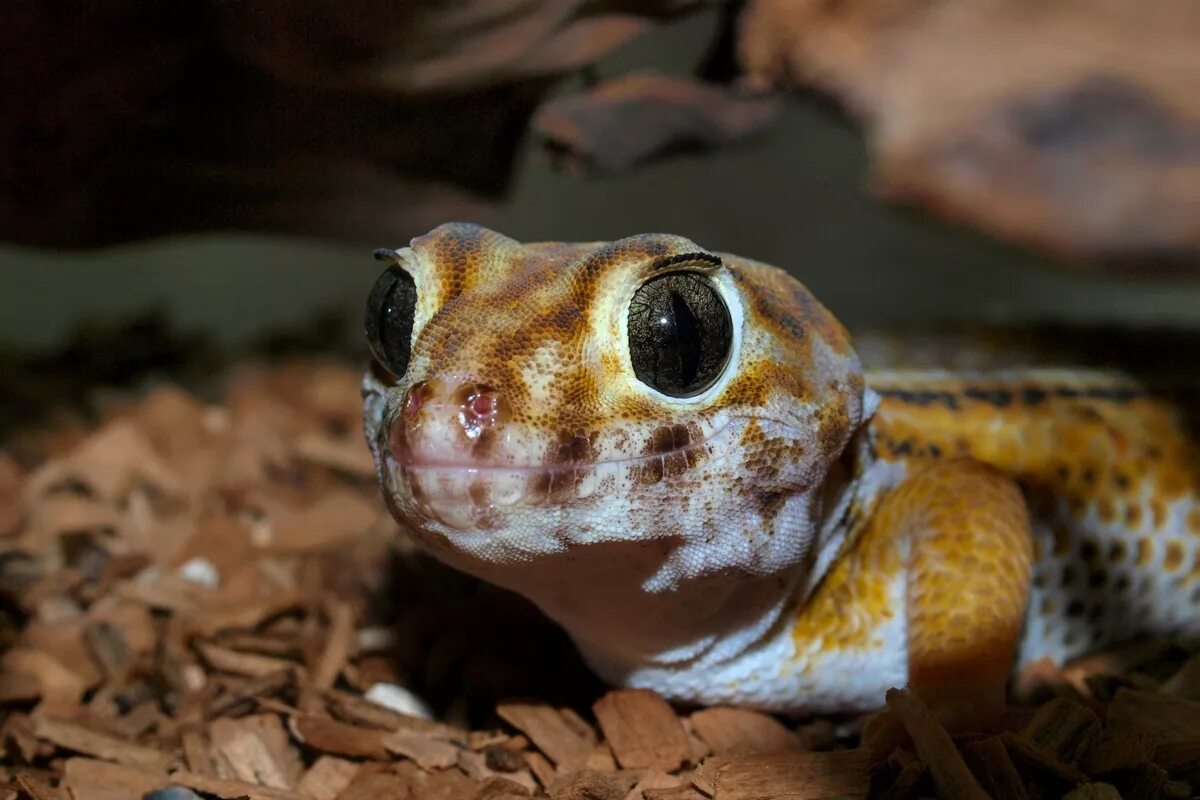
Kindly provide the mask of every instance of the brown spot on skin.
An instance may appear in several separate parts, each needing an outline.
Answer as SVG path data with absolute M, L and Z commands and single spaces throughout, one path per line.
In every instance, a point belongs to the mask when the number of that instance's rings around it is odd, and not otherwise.
M 478 508 L 486 508 L 491 505 L 491 494 L 489 486 L 483 481 L 477 480 L 472 482 L 468 490 L 468 494 L 473 504 Z
M 661 454 L 668 453 L 686 446 L 690 437 L 686 426 L 679 424 L 671 426 L 661 426 L 655 429 L 645 450 L 645 454 Z
M 680 451 L 676 451 L 664 455 L 661 460 L 663 472 L 666 477 L 675 477 L 687 471 L 688 467 L 688 460 L 686 454 Z
M 1098 504 L 1098 515 L 1101 521 L 1106 524 L 1110 524 L 1116 520 L 1116 510 L 1112 501 L 1106 497 L 1102 497 Z
M 1196 507 L 1189 510 L 1187 516 L 1187 524 L 1189 532 L 1194 535 L 1200 536 L 1200 507 Z
M 1136 565 L 1140 567 L 1144 567 L 1149 563 L 1153 556 L 1154 549 L 1152 540 L 1148 537 L 1144 536 L 1138 539 L 1135 561 Z
M 597 455 L 590 437 L 582 431 L 571 431 L 561 430 L 558 435 L 558 440 L 551 454 L 550 462 L 557 464 L 585 464 L 595 462 Z
M 840 453 L 851 433 L 851 425 L 848 410 L 843 402 L 824 406 L 819 413 L 818 418 L 817 437 L 818 449 L 822 456 L 829 457 L 834 456 Z
M 1099 544 L 1095 538 L 1089 537 L 1080 542 L 1079 558 L 1086 563 L 1090 563 L 1098 559 L 1099 551 Z
M 665 467 L 661 458 L 648 458 L 635 468 L 638 482 L 644 485 L 652 485 L 661 481 L 664 476 Z
M 1182 564 L 1185 553 L 1183 546 L 1179 541 L 1173 540 L 1167 542 L 1164 555 L 1163 568 L 1169 572 L 1175 572 Z
M 1058 523 L 1052 527 L 1052 531 L 1054 542 L 1053 554 L 1058 557 L 1065 556 L 1070 550 L 1070 532 L 1066 525 Z
M 540 504 L 561 505 L 577 497 L 578 486 L 584 476 L 584 471 L 575 469 L 549 469 L 538 472 L 531 480 L 530 489 L 533 501 Z
M 772 492 L 762 492 L 757 489 L 752 489 L 749 493 L 753 505 L 757 510 L 765 525 L 764 530 L 770 531 L 773 527 L 775 519 L 790 494 L 778 491 Z
M 1141 506 L 1135 503 L 1132 503 L 1126 507 L 1125 518 L 1125 523 L 1128 528 L 1135 529 L 1141 526 L 1143 515 Z

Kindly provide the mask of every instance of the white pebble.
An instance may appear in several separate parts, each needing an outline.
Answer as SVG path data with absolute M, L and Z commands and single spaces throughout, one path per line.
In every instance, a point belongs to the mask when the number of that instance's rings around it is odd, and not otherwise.
M 180 576 L 189 581 L 211 588 L 218 588 L 220 584 L 220 575 L 216 567 L 208 559 L 197 557 L 189 560 L 179 567 L 178 571 Z
M 432 711 L 422 700 L 409 690 L 399 685 L 387 683 L 376 683 L 365 694 L 365 698 L 374 703 L 398 712 L 426 719 L 432 719 Z

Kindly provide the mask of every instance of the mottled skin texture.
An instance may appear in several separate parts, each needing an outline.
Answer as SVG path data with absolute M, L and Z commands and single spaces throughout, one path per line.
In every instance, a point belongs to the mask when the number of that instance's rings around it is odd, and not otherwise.
M 445 225 L 396 252 L 397 267 L 413 275 L 418 293 L 410 363 L 400 376 L 376 366 L 364 381 L 366 430 L 387 500 L 396 517 L 432 554 L 459 568 L 524 594 L 567 629 L 593 667 L 611 682 L 649 687 L 682 701 L 738 703 L 791 712 L 874 708 L 888 687 L 909 683 L 928 697 L 982 703 L 997 701 L 1014 662 L 1048 656 L 1059 661 L 1107 641 L 1143 632 L 1196 631 L 1200 599 L 1200 528 L 1194 451 L 1174 411 L 1121 376 L 1065 371 L 963 376 L 929 373 L 863 373 L 846 332 L 803 286 L 776 268 L 704 249 L 680 236 L 642 235 L 611 243 L 524 245 L 476 226 Z M 729 308 L 735 335 L 729 362 L 715 386 L 687 400 L 669 398 L 638 381 L 631 368 L 625 319 L 633 292 L 652 276 L 676 269 L 706 275 Z

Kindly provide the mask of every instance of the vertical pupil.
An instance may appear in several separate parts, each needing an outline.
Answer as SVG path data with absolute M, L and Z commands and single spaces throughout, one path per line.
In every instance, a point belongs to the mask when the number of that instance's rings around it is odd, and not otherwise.
M 700 350 L 699 333 L 696 319 L 685 299 L 679 293 L 672 291 L 670 295 L 680 373 L 680 385 L 684 387 L 690 386 L 698 375 L 700 360 Z

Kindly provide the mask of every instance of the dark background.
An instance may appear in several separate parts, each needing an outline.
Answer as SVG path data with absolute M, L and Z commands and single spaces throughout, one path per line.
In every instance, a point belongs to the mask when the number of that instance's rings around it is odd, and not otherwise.
M 787 97 L 781 118 L 761 139 L 709 154 L 677 156 L 616 177 L 580 178 L 556 172 L 527 136 L 510 199 L 496 216 L 476 219 L 520 240 L 606 240 L 649 230 L 683 233 L 709 248 L 734 252 L 785 267 L 811 287 L 853 330 L 920 327 L 947 322 L 1022 324 L 1037 321 L 1193 326 L 1200 318 L 1200 280 L 1183 277 L 1136 277 L 1080 271 L 877 199 L 870 194 L 867 148 L 861 131 L 826 105 L 795 93 Z M 40 349 L 57 343 L 81 318 L 114 322 L 151 308 L 163 309 L 173 324 L 223 343 L 242 343 L 279 327 L 303 326 L 322 310 L 338 312 L 345 343 L 359 341 L 358 312 L 378 267 L 369 257 L 372 247 L 405 244 L 387 240 L 352 241 L 232 232 L 172 237 L 96 250 L 60 252 L 0 244 L 0 341 L 8 350 Z M 646 66 L 684 74 L 694 67 L 718 25 L 717 14 L 707 11 L 652 31 L 602 60 L 596 73 L 603 78 Z M 579 89 L 578 78 L 565 78 L 558 93 Z

